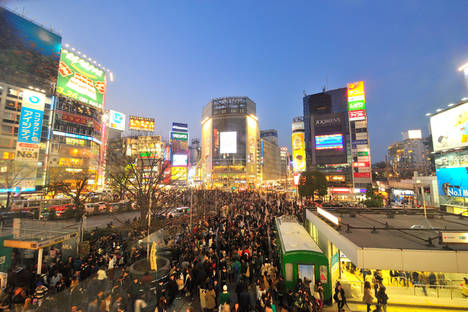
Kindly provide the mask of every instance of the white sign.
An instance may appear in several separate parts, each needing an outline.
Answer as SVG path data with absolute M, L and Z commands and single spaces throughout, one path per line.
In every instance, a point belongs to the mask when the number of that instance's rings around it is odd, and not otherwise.
M 109 110 L 109 127 L 118 130 L 123 131 L 125 130 L 126 116 L 125 114 L 113 110 Z
M 468 232 L 443 232 L 441 233 L 442 237 L 442 242 L 447 243 L 464 243 L 464 244 L 468 243 Z
M 237 153 L 237 132 L 233 131 L 229 132 L 221 132 L 220 135 L 220 153 L 222 154 Z
M 185 154 L 174 154 L 173 156 L 173 160 L 172 165 L 175 166 L 187 166 L 187 155 Z

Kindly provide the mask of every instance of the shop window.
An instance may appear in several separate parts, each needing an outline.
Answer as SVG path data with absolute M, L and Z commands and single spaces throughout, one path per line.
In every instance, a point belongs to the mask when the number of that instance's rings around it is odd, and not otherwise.
M 286 263 L 285 266 L 285 280 L 289 282 L 293 281 L 293 264 L 291 263 Z

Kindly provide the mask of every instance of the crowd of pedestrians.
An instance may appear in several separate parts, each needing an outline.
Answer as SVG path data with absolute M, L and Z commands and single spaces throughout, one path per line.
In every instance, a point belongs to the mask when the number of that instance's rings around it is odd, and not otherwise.
M 146 256 L 146 250 L 136 242 L 148 233 L 143 229 L 130 231 L 124 235 L 117 231 L 105 236 L 90 239 L 90 251 L 88 256 L 63 259 L 58 252 L 46 262 L 41 275 L 33 274 L 35 268 L 30 269 L 14 267 L 8 274 L 8 286 L 0 296 L 4 311 L 87 311 L 91 312 L 122 311 L 176 311 L 176 298 L 180 298 L 194 311 L 271 311 L 316 311 L 323 303 L 323 290 L 319 284 L 309 288 L 301 280 L 297 289 L 287 291 L 283 280 L 278 271 L 279 263 L 273 230 L 275 216 L 289 214 L 303 218 L 303 212 L 295 202 L 287 200 L 285 194 L 250 192 L 201 191 L 192 198 L 195 203 L 206 205 L 203 210 L 205 217 L 192 225 L 182 224 L 172 247 L 171 267 L 166 280 L 155 281 L 149 272 L 140 278 L 129 273 L 129 265 Z

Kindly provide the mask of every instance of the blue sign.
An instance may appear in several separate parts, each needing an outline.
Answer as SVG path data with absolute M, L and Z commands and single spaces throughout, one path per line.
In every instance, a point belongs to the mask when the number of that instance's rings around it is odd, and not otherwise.
M 329 135 L 321 135 L 315 136 L 315 140 L 316 148 L 317 150 L 330 149 L 343 149 L 343 135 L 341 134 L 333 134 Z
M 18 142 L 36 144 L 40 143 L 41 136 L 43 115 L 43 111 L 30 108 L 23 105 L 21 111 L 21 115 L 19 123 Z
M 436 170 L 438 185 L 439 194 L 444 195 L 450 197 L 468 197 L 468 167 L 457 167 L 455 168 L 440 168 Z
M 362 139 L 364 140 L 353 140 L 352 144 L 355 145 L 366 145 L 368 144 L 368 140 L 366 139 Z

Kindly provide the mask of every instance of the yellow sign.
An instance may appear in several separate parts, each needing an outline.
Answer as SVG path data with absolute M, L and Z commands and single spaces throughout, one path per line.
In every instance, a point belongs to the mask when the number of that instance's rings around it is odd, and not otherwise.
M 172 167 L 171 170 L 171 180 L 186 180 L 187 178 L 187 168 L 185 167 Z
M 153 242 L 150 252 L 150 266 L 152 271 L 157 271 L 157 267 L 156 254 L 157 251 L 156 242 Z
M 304 137 L 304 133 L 300 132 L 297 132 L 292 134 L 292 143 L 293 163 L 294 171 L 297 172 L 305 171 L 306 169 L 305 147 Z

